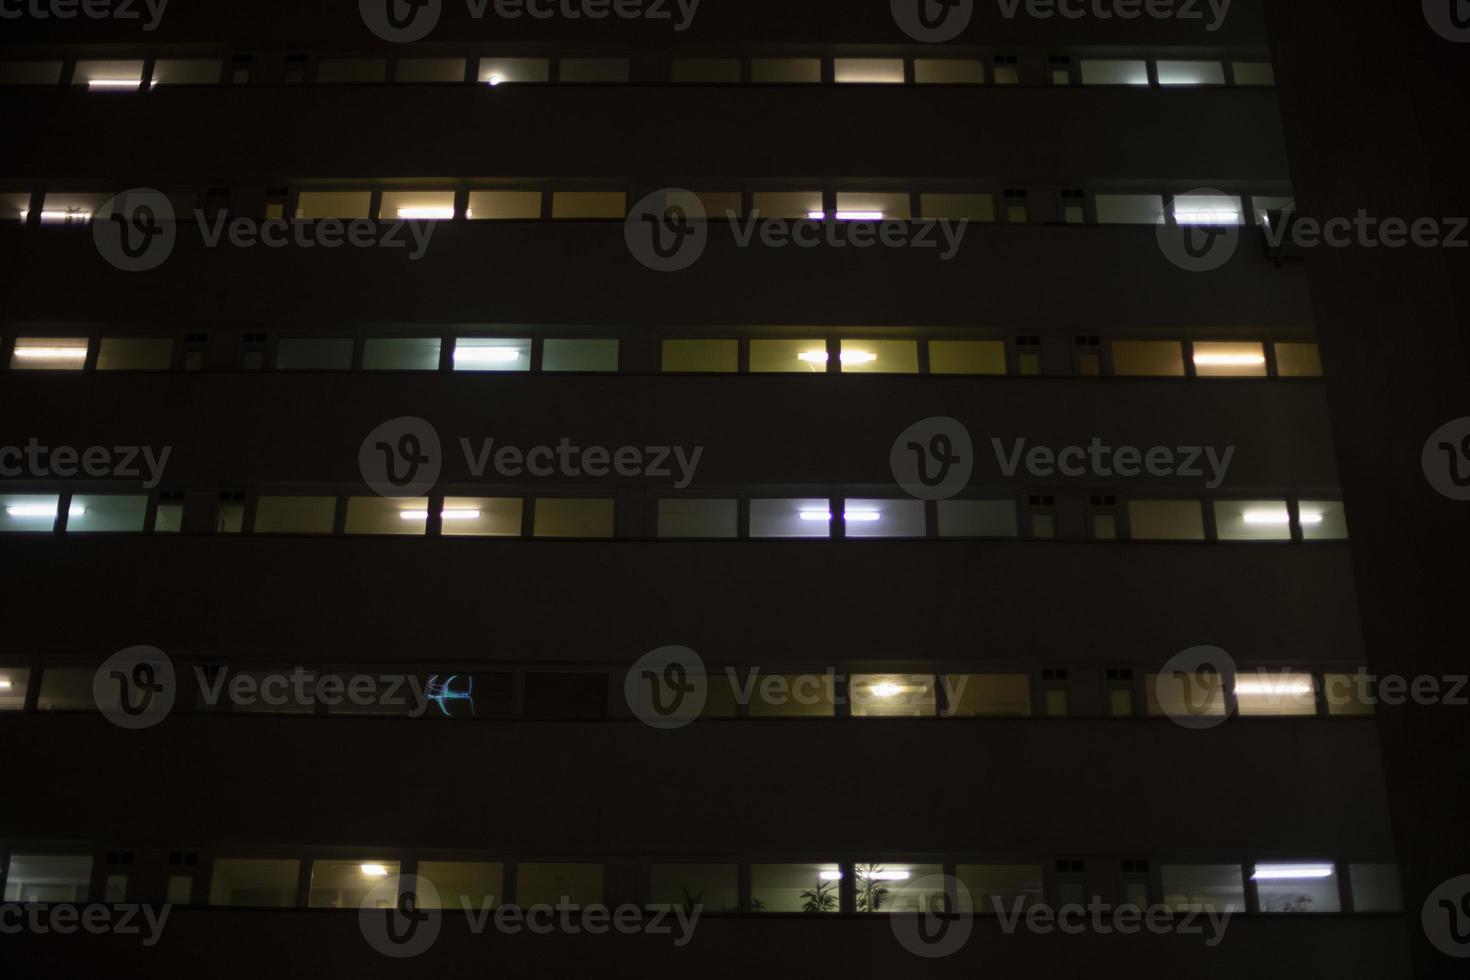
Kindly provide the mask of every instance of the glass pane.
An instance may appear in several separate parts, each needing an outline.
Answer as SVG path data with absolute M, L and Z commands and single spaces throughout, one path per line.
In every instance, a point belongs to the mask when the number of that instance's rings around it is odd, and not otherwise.
M 329 218 L 346 219 L 369 218 L 371 213 L 371 191 L 304 191 L 300 193 L 296 213 L 298 219 L 312 220 Z
M 1196 717 L 1225 716 L 1227 703 L 1225 683 L 1221 674 L 1214 672 L 1177 672 L 1169 675 L 1151 674 L 1145 675 L 1148 715 L 1185 719 Z
M 480 59 L 478 77 L 481 82 L 493 86 L 505 83 L 546 83 L 549 79 L 549 58 L 498 58 L 488 57 Z
M 757 191 L 752 196 L 752 212 L 758 212 L 761 218 L 778 217 L 792 219 L 804 219 L 815 213 L 822 213 L 824 209 L 821 191 Z
M 950 59 L 916 58 L 915 63 L 915 81 L 920 84 L 982 84 L 984 80 L 983 63 L 977 60 L 963 59 Z
M 619 341 L 615 339 L 549 339 L 544 342 L 542 369 L 548 372 L 617 372 L 619 364 Z
M 629 81 L 630 64 L 627 58 L 561 58 L 559 65 L 559 80 L 564 83 L 621 83 Z
M 421 499 L 399 501 L 376 497 L 349 497 L 345 528 L 346 534 L 403 535 L 422 535 L 426 533 L 428 512 L 427 501 Z
M 937 701 L 934 674 L 854 674 L 849 677 L 849 695 L 851 702 L 851 714 L 855 717 L 931 717 L 937 714 Z
M 918 500 L 872 499 L 850 498 L 845 501 L 844 510 L 845 533 L 848 538 L 921 538 L 927 536 L 924 503 Z
M 336 505 L 336 497 L 258 497 L 254 531 L 259 534 L 332 534 Z
M 1193 360 L 1198 377 L 1267 377 L 1267 368 L 1264 345 L 1256 342 L 1195 342 L 1193 346 Z
M 650 873 L 650 905 L 657 907 L 678 907 L 691 911 L 696 908 L 715 913 L 734 912 L 739 911 L 738 880 L 738 866 L 731 864 L 653 864 Z
M 1176 222 L 1182 225 L 1236 225 L 1242 223 L 1243 213 L 1242 199 L 1237 196 L 1197 194 L 1175 196 L 1173 203 L 1173 214 Z
M 1291 673 L 1263 668 L 1257 671 L 1242 671 L 1237 675 L 1235 689 L 1238 711 L 1242 716 L 1311 716 L 1316 714 L 1316 687 L 1311 673 Z
M 62 69 L 62 61 L 24 61 L 20 62 L 0 62 L 0 85 L 54 85 L 59 83 Z
M 95 670 L 65 668 L 47 668 L 41 674 L 41 685 L 37 705 L 39 711 L 89 711 L 98 709 L 94 693 L 94 682 L 96 674 Z
M 1238 62 L 1232 62 L 1232 68 L 1236 84 L 1243 86 L 1270 86 L 1275 84 L 1273 64 L 1266 62 Z
M 517 864 L 516 904 L 524 909 L 536 905 L 556 905 L 563 902 L 584 907 L 602 902 L 603 888 L 603 865 L 595 863 L 532 863 Z
M 1299 514 L 1304 540 L 1348 540 L 1348 533 L 1344 504 L 1339 501 L 1320 501 L 1304 500 L 1299 502 Z
M 1311 343 L 1292 343 L 1275 343 L 1275 351 L 1278 375 L 1282 377 L 1321 377 L 1323 373 L 1319 344 Z
M 1002 716 L 1029 716 L 1032 712 L 1029 675 L 1023 674 L 950 674 L 945 676 L 945 691 L 948 704 L 945 717 Z
M 844 374 L 863 373 L 889 373 L 916 374 L 918 370 L 918 346 L 915 340 L 848 340 L 841 340 L 840 364 Z
M 553 194 L 552 218 L 561 219 L 623 219 L 626 215 L 626 195 L 622 192 L 578 192 L 558 191 Z
M 751 912 L 800 912 L 819 913 L 840 911 L 839 886 L 842 875 L 838 863 L 824 864 L 756 864 L 751 867 Z
M 41 222 L 47 225 L 84 225 L 91 221 L 96 212 L 107 200 L 107 195 L 99 193 L 53 193 L 47 192 L 43 199 Z
M 5 879 L 4 901 L 26 904 L 59 903 L 81 903 L 89 898 L 92 857 L 86 856 L 13 854 L 10 859 Z
M 1351 883 L 1353 907 L 1356 912 L 1400 912 L 1403 907 L 1401 882 L 1398 867 L 1394 864 L 1351 864 L 1349 868 L 1349 878 Z
M 441 339 L 436 338 L 376 338 L 365 340 L 363 366 L 364 370 L 396 370 L 437 371 L 440 365 Z
M 1178 341 L 1114 341 L 1112 345 L 1113 370 L 1115 375 L 1130 376 L 1171 376 L 1182 377 L 1185 373 L 1182 346 Z
M 732 499 L 661 499 L 658 503 L 658 536 L 662 538 L 734 538 L 737 534 L 737 501 Z
M 1080 63 L 1082 84 L 1087 85 L 1148 85 L 1148 74 L 1146 62 L 1141 60 L 1099 60 L 1083 59 Z
M 741 79 L 741 60 L 737 58 L 673 58 L 671 80 L 677 83 L 739 83 Z
M 171 339 L 102 338 L 96 366 L 98 370 L 168 370 L 171 366 L 173 343 Z
M 1184 500 L 1180 501 L 1129 501 L 1131 537 L 1137 540 L 1203 540 L 1205 536 L 1202 507 L 1199 501 Z
M 520 537 L 522 530 L 523 501 L 519 498 L 446 497 L 441 515 L 441 534 L 445 536 Z
M 615 501 L 610 499 L 572 498 L 538 498 L 535 502 L 534 535 L 539 538 L 611 538 L 614 534 Z
M 536 220 L 542 216 L 542 191 L 490 191 L 471 191 L 465 218 L 476 220 Z
M 0 711 L 23 710 L 25 706 L 30 671 L 26 668 L 17 668 L 0 666 Z
M 858 220 L 875 221 L 887 219 L 908 220 L 911 216 L 910 195 L 906 193 L 844 192 L 836 194 L 838 220 Z
M 608 675 L 600 673 L 567 673 L 539 674 L 525 674 L 523 686 L 522 709 L 525 717 L 541 719 L 593 719 L 606 717 L 608 708 Z
M 24 221 L 28 218 L 31 195 L 26 192 L 0 192 L 0 221 L 12 222 L 17 221 Z M 0 80 L 0 84 L 4 84 L 3 80 Z
M 56 338 L 18 337 L 15 342 L 10 363 L 12 370 L 83 370 L 90 344 L 86 338 Z
M 284 859 L 216 859 L 213 863 L 209 901 L 210 906 L 289 908 L 296 906 L 300 867 L 300 861 Z
M 475 338 L 459 338 L 454 341 L 453 360 L 454 371 L 479 372 L 521 372 L 530 370 L 532 341 L 527 339 Z
M 387 77 L 387 60 L 382 58 L 364 58 L 360 59 L 323 59 L 318 63 L 317 82 L 327 84 L 352 83 L 383 83 Z
M 922 891 L 914 887 L 914 883 L 943 874 L 942 866 L 899 862 L 860 862 L 853 867 L 856 881 L 855 908 L 856 912 L 896 913 L 950 910 L 942 887 L 938 889 L 926 888 Z M 925 884 L 934 884 L 932 879 Z
M 387 882 L 396 880 L 400 872 L 399 862 L 368 858 L 355 860 L 320 860 L 312 861 L 309 906 L 313 908 L 346 908 L 357 909 L 363 906 L 370 892 Z M 376 907 L 391 908 L 397 903 L 381 897 Z
M 68 513 L 67 532 L 141 532 L 145 527 L 148 496 L 88 495 L 77 495 L 72 497 Z
M 1043 900 L 1043 877 L 1041 867 L 1033 865 L 961 865 L 956 866 L 956 877 L 968 892 L 968 908 L 965 892 L 961 891 L 958 911 L 985 914 L 1011 913 L 1019 901 L 1023 909 L 1039 903 Z
M 504 893 L 503 888 L 504 866 L 498 863 L 422 861 L 418 865 L 417 875 L 431 882 L 437 893 L 437 903 L 428 896 L 419 895 L 420 908 L 475 911 L 496 907 L 503 903 Z
M 821 82 L 821 61 L 817 58 L 756 58 L 751 61 L 752 82 L 770 84 L 817 83 Z
M 395 77 L 397 82 L 420 83 L 454 83 L 465 81 L 466 58 L 408 58 L 398 60 Z
M 1340 895 L 1335 866 L 1329 862 L 1293 862 L 1256 865 L 1251 878 L 1256 885 L 1259 908 L 1262 913 L 1332 913 L 1340 911 Z
M 194 879 L 189 875 L 171 875 L 168 880 L 166 895 L 166 901 L 171 904 L 180 905 L 186 905 L 192 902 Z
M 795 499 L 755 499 L 750 502 L 750 537 L 755 538 L 826 538 L 831 536 L 831 506 L 829 500 L 821 498 L 799 498 Z
M 750 341 L 750 372 L 755 373 L 775 372 L 826 373 L 828 358 L 826 341 L 822 339 L 797 340 L 777 339 L 759 339 Z
M 73 77 L 73 85 L 84 85 L 92 92 L 116 91 L 120 92 L 137 91 L 143 82 L 143 60 L 84 60 L 77 63 Z
M 1214 505 L 1217 536 L 1220 540 L 1291 540 L 1290 515 L 1285 501 L 1258 500 L 1254 501 L 1217 501 Z
M 738 340 L 663 340 L 662 345 L 662 370 L 666 372 L 735 372 L 738 368 Z
M 0 496 L 3 509 L 0 513 L 0 532 L 49 532 L 54 529 L 60 506 L 60 497 L 56 495 L 28 495 L 6 494 Z
M 1163 904 L 1177 910 L 1207 911 L 1239 913 L 1245 911 L 1245 892 L 1241 866 L 1237 865 L 1164 865 L 1162 869 Z
M 279 340 L 276 357 L 276 368 L 280 370 L 348 370 L 352 367 L 353 341 L 349 338 L 318 338 L 300 339 L 289 338 Z
M 921 195 L 920 203 L 923 216 L 927 218 L 969 219 L 984 222 L 995 221 L 994 196 L 988 193 L 925 193 Z
M 1160 85 L 1225 85 L 1225 77 L 1223 63 L 1210 61 L 1181 61 L 1159 60 L 1156 65 Z
M 1009 500 L 945 500 L 938 503 L 938 529 L 940 537 L 972 537 L 1011 538 L 1019 536 L 1016 502 Z
M 929 342 L 929 369 L 931 374 L 1005 375 L 1006 371 L 1006 355 L 1004 341 L 996 340 L 958 341 L 934 340 Z
M 380 220 L 451 220 L 456 216 L 455 191 L 405 191 L 383 191 L 379 212 Z
M 902 84 L 904 80 L 904 64 L 901 58 L 836 58 L 834 66 L 835 81 L 839 83 Z
M 1166 219 L 1162 195 L 1125 194 L 1098 194 L 1093 198 L 1098 224 L 1164 224 Z
M 748 712 L 751 717 L 832 717 L 835 712 L 835 680 L 832 674 L 758 674 L 746 677 L 744 681 L 751 691 Z
M 1369 716 L 1375 713 L 1374 696 L 1369 675 L 1361 673 L 1326 673 L 1324 677 L 1324 699 L 1327 703 L 1329 716 Z
M 222 62 L 217 59 L 161 59 L 155 63 L 152 85 L 169 84 L 218 84 L 221 77 Z

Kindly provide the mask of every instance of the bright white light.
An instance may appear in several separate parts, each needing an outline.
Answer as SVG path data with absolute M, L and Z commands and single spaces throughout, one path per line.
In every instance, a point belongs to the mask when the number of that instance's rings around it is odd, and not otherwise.
M 844 518 L 847 523 L 865 523 L 878 522 L 881 518 L 881 514 L 876 511 L 853 511 L 849 510 L 844 512 Z
M 371 877 L 387 877 L 389 873 L 387 868 L 380 864 L 363 864 L 361 867 L 361 872 L 364 876 Z
M 11 690 L 13 686 L 12 681 L 8 678 L 0 678 L 0 690 Z
M 472 509 L 449 509 L 441 512 L 441 518 L 446 521 L 467 520 L 475 520 L 481 518 L 481 511 Z M 409 510 L 400 512 L 400 518 L 406 521 L 414 521 L 425 520 L 428 516 L 428 510 Z
M 84 360 L 87 353 L 87 347 L 16 347 L 13 352 L 15 357 L 19 359 L 49 359 Z
M 1313 526 L 1323 523 L 1325 516 L 1321 513 L 1307 513 L 1305 512 L 1300 514 L 1300 524 L 1305 525 Z
M 841 364 L 855 364 L 872 363 L 878 359 L 878 355 L 870 351 L 843 351 L 840 356 Z M 826 363 L 829 359 L 827 352 L 823 350 L 803 351 L 797 355 L 799 360 L 809 363 Z
M 827 511 L 805 510 L 799 512 L 800 519 L 806 521 L 823 521 L 830 522 L 831 518 L 831 513 Z
M 1265 680 L 1261 681 L 1238 681 L 1235 690 L 1237 695 L 1277 696 L 1298 695 L 1304 695 L 1313 693 L 1314 689 L 1310 683 L 1295 681 L 1278 681 Z
M 1261 366 L 1265 364 L 1265 355 L 1253 354 L 1222 354 L 1196 353 L 1194 357 L 1194 363 L 1199 366 Z
M 1204 209 L 1191 211 L 1175 211 L 1176 222 L 1181 225 L 1238 225 L 1242 214 L 1238 211 Z
M 508 363 L 518 361 L 522 353 L 517 349 L 506 347 L 457 347 L 454 352 L 454 359 L 456 363 L 462 362 L 469 363 Z
M 899 695 L 903 689 L 900 685 L 890 682 L 882 682 L 874 685 L 871 690 L 874 695 L 881 698 L 890 698 Z
M 1258 865 L 1252 876 L 1252 880 L 1284 880 L 1319 879 L 1332 877 L 1335 869 L 1329 865 L 1303 865 L 1299 866 L 1281 865 Z
M 1285 511 L 1249 511 L 1242 514 L 1244 523 L 1254 525 L 1286 525 L 1290 523 L 1289 514 Z
M 449 220 L 455 218 L 455 208 L 451 206 L 436 207 L 431 205 L 423 207 L 409 207 L 397 209 L 397 217 L 404 219 Z
M 52 518 L 56 516 L 58 509 L 57 505 L 46 505 L 25 505 L 7 506 L 6 511 L 8 516 L 23 519 Z
M 79 209 L 71 209 L 69 210 L 42 210 L 41 215 L 42 222 L 85 222 L 91 220 L 93 216 L 91 211 Z M 23 216 L 28 215 L 28 211 L 22 212 Z
M 817 351 L 805 351 L 798 354 L 798 360 L 809 363 L 825 363 L 829 360 L 827 352 L 823 350 Z
M 137 79 L 94 79 L 87 82 L 89 88 L 112 90 L 129 89 L 138 89 L 141 81 Z
M 881 211 L 846 211 L 838 210 L 835 214 L 836 219 L 842 221 L 851 221 L 864 220 L 873 221 L 882 220 L 886 215 Z M 807 216 L 809 220 L 821 221 L 826 219 L 828 213 L 823 210 L 809 210 Z
M 488 77 L 487 82 L 492 87 L 500 84 L 506 80 L 504 75 L 496 73 L 497 74 L 492 74 Z
M 868 880 L 889 881 L 899 881 L 908 880 L 911 876 L 911 872 L 899 870 L 893 871 L 879 871 L 866 873 L 862 873 L 861 877 Z
M 841 880 L 843 874 L 839 871 L 824 871 L 819 874 L 822 881 L 834 881 Z

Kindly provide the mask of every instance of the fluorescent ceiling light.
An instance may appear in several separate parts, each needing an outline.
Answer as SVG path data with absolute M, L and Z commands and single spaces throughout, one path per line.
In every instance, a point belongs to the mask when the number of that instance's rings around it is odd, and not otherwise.
M 1254 525 L 1286 525 L 1290 523 L 1289 514 L 1284 510 L 1281 511 L 1246 511 L 1242 516 L 1244 523 Z
M 1175 218 L 1177 223 L 1183 225 L 1235 225 L 1240 223 L 1241 213 L 1237 210 L 1232 211 L 1204 209 L 1189 211 L 1175 211 Z
M 871 690 L 874 695 L 881 698 L 890 698 L 896 696 L 903 692 L 903 687 L 895 683 L 889 682 L 883 682 L 873 685 Z
M 1196 353 L 1194 357 L 1194 363 L 1199 366 L 1260 366 L 1265 364 L 1265 356 L 1258 354 L 1222 354 Z
M 486 79 L 486 83 L 493 87 L 498 85 L 507 80 L 503 74 L 493 73 Z
M 42 210 L 41 215 L 42 222 L 54 222 L 87 221 L 92 219 L 93 215 L 91 211 L 80 209 L 73 209 L 69 210 Z M 24 211 L 22 221 L 30 212 Z
M 871 363 L 877 360 L 878 356 L 875 352 L 867 351 L 850 350 L 841 352 L 840 361 L 844 364 L 858 364 Z M 799 360 L 809 363 L 826 363 L 829 359 L 827 352 L 823 350 L 801 351 L 797 356 Z
M 1334 876 L 1334 868 L 1330 865 L 1257 865 L 1251 880 L 1288 880 L 1321 879 Z
M 1321 513 L 1304 513 L 1300 513 L 1300 523 L 1304 525 L 1320 525 L 1324 520 L 1324 515 Z
M 828 352 L 824 351 L 809 351 L 801 352 L 797 355 L 798 360 L 809 363 L 826 363 L 828 360 Z
M 397 218 L 407 219 L 450 220 L 455 217 L 455 208 L 451 206 L 430 206 L 397 208 Z
M 468 363 L 509 363 L 519 360 L 521 353 L 519 349 L 508 347 L 498 347 L 456 346 L 453 359 L 457 362 L 464 361 Z
M 861 523 L 876 522 L 881 519 L 881 514 L 876 511 L 863 511 L 844 511 L 844 521 Z M 800 519 L 806 521 L 829 521 L 833 518 L 829 511 L 819 510 L 801 510 L 799 514 Z
M 837 220 L 846 221 L 867 220 L 871 221 L 882 220 L 885 216 L 884 211 L 848 211 L 840 210 L 834 213 Z M 824 210 L 808 210 L 807 219 L 818 221 L 825 220 L 828 215 Z
M 897 870 L 891 871 L 882 870 L 874 872 L 860 873 L 860 877 L 868 880 L 889 881 L 899 881 L 908 880 L 911 876 L 911 872 L 903 870 Z
M 371 877 L 387 877 L 389 873 L 387 868 L 383 865 L 379 864 L 361 864 L 361 872 L 364 876 Z
M 21 359 L 53 359 L 84 360 L 87 353 L 87 347 L 16 347 L 13 352 L 15 357 Z
M 123 89 L 137 89 L 140 85 L 140 79 L 92 79 L 87 82 L 89 88 L 114 90 Z
M 48 505 L 40 504 L 38 505 L 21 505 L 7 506 L 6 510 L 7 516 L 26 519 L 43 518 L 55 518 L 59 509 L 57 504 Z
M 1281 681 L 1264 680 L 1260 681 L 1238 681 L 1235 688 L 1236 695 L 1304 695 L 1313 693 L 1314 689 L 1310 683 L 1298 681 Z
M 13 686 L 12 681 L 8 678 L 0 678 L 0 690 L 11 690 Z
M 819 877 L 825 881 L 834 881 L 841 880 L 842 876 L 841 871 L 829 871 L 822 871 Z

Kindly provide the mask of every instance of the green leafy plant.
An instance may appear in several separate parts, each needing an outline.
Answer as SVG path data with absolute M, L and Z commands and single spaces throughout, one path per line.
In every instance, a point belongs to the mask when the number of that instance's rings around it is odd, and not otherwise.
M 819 879 L 815 888 L 801 892 L 801 897 L 805 900 L 802 911 L 809 913 L 836 911 L 838 904 L 838 896 L 836 892 L 836 883 Z
M 858 877 L 859 887 L 856 898 L 856 907 L 858 912 L 879 912 L 883 902 L 889 894 L 889 889 L 883 885 L 880 876 L 885 870 L 880 864 L 857 865 L 855 869 Z

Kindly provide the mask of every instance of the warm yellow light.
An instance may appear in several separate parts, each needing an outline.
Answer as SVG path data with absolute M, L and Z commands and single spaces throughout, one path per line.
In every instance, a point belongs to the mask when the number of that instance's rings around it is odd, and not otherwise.
M 361 872 L 364 876 L 371 877 L 387 877 L 389 873 L 388 869 L 384 865 L 378 864 L 363 864 L 361 867 Z

